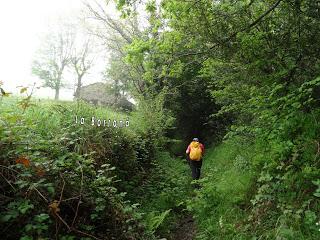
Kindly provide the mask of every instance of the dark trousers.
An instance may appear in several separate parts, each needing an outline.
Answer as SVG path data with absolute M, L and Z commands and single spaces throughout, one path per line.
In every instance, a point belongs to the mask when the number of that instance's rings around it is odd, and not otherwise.
M 193 181 L 194 180 L 198 180 L 200 177 L 200 172 L 202 164 L 202 158 L 200 161 L 196 161 L 188 159 L 192 174 Z

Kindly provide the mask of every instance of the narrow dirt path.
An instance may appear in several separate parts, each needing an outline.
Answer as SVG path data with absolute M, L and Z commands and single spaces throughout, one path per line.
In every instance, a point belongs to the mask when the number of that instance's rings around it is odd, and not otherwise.
M 178 222 L 176 227 L 170 239 L 173 240 L 192 240 L 195 238 L 196 232 L 196 228 L 194 220 L 191 214 L 187 214 L 186 216 L 179 221 Z

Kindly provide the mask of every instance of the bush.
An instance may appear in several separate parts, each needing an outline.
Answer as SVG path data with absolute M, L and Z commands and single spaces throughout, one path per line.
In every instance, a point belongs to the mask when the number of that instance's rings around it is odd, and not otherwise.
M 2 233 L 8 239 L 30 239 L 39 238 L 48 239 L 57 238 L 62 239 L 87 238 L 134 239 L 152 239 L 151 235 L 146 234 L 144 228 L 139 222 L 141 215 L 136 211 L 137 205 L 132 203 L 125 198 L 126 181 L 137 174 L 139 168 L 146 164 L 149 154 L 148 148 L 144 153 L 137 146 L 136 137 L 133 131 L 126 129 L 101 127 L 77 124 L 74 119 L 75 115 L 82 116 L 88 119 L 92 116 L 101 116 L 107 112 L 100 109 L 95 109 L 86 104 L 61 103 L 57 104 L 39 103 L 33 102 L 34 106 L 19 110 L 15 105 L 17 101 L 10 99 L 3 104 L 4 110 L 0 120 L 1 174 L 1 182 L 2 194 L 0 202 Z M 119 114 L 119 118 L 127 117 Z

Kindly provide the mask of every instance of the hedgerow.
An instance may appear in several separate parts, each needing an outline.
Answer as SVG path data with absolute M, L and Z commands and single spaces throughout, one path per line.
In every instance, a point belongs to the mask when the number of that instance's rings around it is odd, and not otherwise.
M 142 136 L 138 136 L 132 130 L 117 128 L 105 128 L 94 126 L 77 124 L 74 119 L 75 115 L 89 117 L 106 113 L 82 103 L 40 103 L 29 100 L 30 104 L 26 109 L 17 108 L 17 101 L 11 99 L 1 104 L 2 109 L 0 125 L 1 193 L 0 205 L 1 215 L 1 233 L 8 239 L 101 239 L 152 239 L 146 232 L 143 225 L 139 222 L 141 215 L 136 210 L 137 204 L 131 202 L 127 199 L 125 190 L 129 189 L 127 182 L 130 178 L 137 179 L 132 184 L 137 184 L 142 176 L 138 174 L 139 168 L 147 164 L 149 156 L 153 151 L 152 146 L 139 145 Z

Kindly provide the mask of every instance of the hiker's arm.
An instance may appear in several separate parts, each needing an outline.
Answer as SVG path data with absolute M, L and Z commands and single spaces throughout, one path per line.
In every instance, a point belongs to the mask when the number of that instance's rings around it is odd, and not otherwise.
M 186 151 L 186 154 L 189 154 L 190 150 L 190 145 L 189 145 Z
M 203 144 L 201 144 L 202 154 L 203 156 L 205 153 L 205 148 Z
M 190 150 L 190 145 L 189 145 L 186 150 L 186 160 L 189 161 L 190 160 L 189 156 Z

